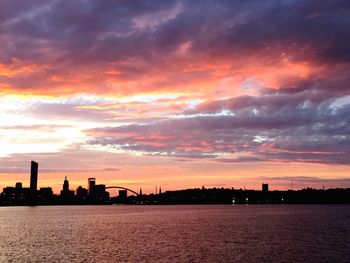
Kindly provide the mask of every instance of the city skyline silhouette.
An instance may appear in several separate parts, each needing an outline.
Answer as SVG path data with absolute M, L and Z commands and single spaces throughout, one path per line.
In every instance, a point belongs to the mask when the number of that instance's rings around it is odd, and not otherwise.
M 69 181 L 66 175 L 64 178 L 62 189 L 58 195 L 54 193 L 50 186 L 37 188 L 38 181 L 39 163 L 31 160 L 30 175 L 30 188 L 23 187 L 23 182 L 16 182 L 15 187 L 5 187 L 0 195 L 0 206 L 33 205 L 88 205 L 119 204 L 142 205 L 160 205 L 183 204 L 286 204 L 350 204 L 350 188 L 324 189 L 320 190 L 308 188 L 297 191 L 290 190 L 286 191 L 269 191 L 269 183 L 262 183 L 261 190 L 238 189 L 230 188 L 211 188 L 207 189 L 203 186 L 200 188 L 161 192 L 161 186 L 155 188 L 155 192 L 147 195 L 142 193 L 142 188 L 137 192 L 131 189 L 121 186 L 107 186 L 103 184 L 96 184 L 96 178 L 88 178 L 87 189 L 80 185 L 74 190 L 70 189 Z M 119 193 L 115 196 L 111 196 L 109 190 L 111 189 L 118 189 Z M 131 192 L 131 196 L 127 195 Z

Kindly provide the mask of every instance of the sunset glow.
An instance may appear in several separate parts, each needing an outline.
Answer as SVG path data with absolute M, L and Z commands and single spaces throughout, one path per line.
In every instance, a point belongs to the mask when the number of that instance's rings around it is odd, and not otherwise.
M 72 190 L 81 185 L 86 186 L 88 177 L 96 177 L 99 183 L 110 185 L 122 185 L 137 191 L 142 188 L 144 193 L 152 193 L 156 186 L 162 186 L 162 191 L 196 187 L 226 187 L 260 189 L 262 182 L 268 182 L 271 189 L 290 189 L 292 179 L 295 190 L 308 186 L 317 188 L 350 187 L 350 52 L 349 8 L 329 1 L 324 6 L 313 1 L 122 1 L 118 4 L 111 0 L 63 1 L 29 0 L 17 5 L 4 0 L 0 3 L 0 23 L 0 188 L 22 181 L 24 186 L 29 186 L 29 164 L 32 159 L 40 163 L 39 186 L 52 186 L 56 193 L 61 189 L 64 177 L 68 176 Z

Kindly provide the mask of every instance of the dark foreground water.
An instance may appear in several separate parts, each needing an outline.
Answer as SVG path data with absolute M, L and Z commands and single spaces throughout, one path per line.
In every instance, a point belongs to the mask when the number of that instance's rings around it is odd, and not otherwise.
M 76 206 L 54 207 L 0 207 L 0 262 L 173 262 L 350 262 L 350 206 L 318 206 L 314 205 L 296 206 L 279 205 L 219 206 Z

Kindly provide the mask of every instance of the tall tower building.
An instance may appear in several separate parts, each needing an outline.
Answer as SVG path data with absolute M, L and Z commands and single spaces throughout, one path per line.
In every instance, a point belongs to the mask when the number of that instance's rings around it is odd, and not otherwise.
M 96 179 L 94 178 L 88 178 L 88 192 L 90 196 L 93 192 L 96 184 Z
M 36 193 L 37 189 L 38 172 L 38 163 L 33 161 L 31 161 L 31 170 L 30 185 L 30 189 L 32 193 Z
M 69 191 L 69 181 L 68 181 L 66 176 L 64 182 L 63 187 L 63 191 Z

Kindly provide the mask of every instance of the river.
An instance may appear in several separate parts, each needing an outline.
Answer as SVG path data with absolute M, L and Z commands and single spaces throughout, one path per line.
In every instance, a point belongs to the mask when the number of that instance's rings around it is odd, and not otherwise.
M 331 205 L 187 205 L 185 206 L 55 206 L 23 207 L 0 207 L 0 262 L 6 262 L 350 262 L 350 206 Z

